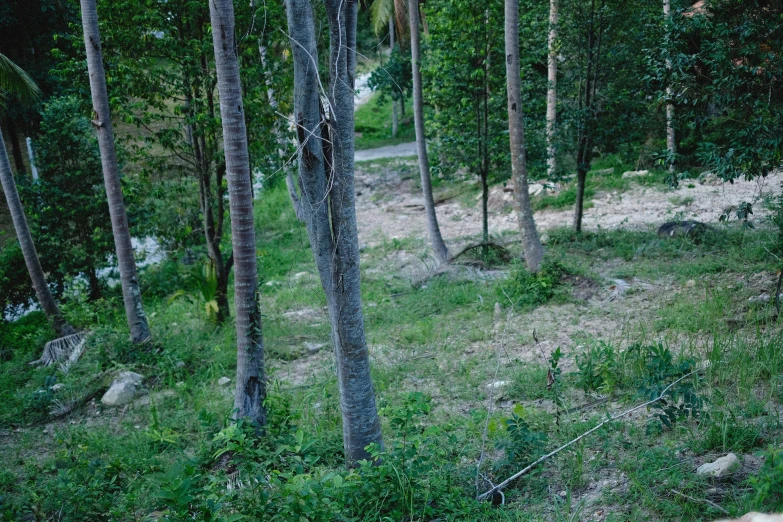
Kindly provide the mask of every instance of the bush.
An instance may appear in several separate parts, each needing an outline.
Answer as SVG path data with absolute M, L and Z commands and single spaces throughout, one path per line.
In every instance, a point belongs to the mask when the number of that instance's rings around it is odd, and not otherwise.
M 499 296 L 505 300 L 507 295 L 512 301 L 515 306 L 524 308 L 537 306 L 547 302 L 556 296 L 558 288 L 563 284 L 563 277 L 570 272 L 560 263 L 556 261 L 544 264 L 539 272 L 534 274 L 521 266 L 512 272 L 511 276 L 507 282 L 498 292 Z

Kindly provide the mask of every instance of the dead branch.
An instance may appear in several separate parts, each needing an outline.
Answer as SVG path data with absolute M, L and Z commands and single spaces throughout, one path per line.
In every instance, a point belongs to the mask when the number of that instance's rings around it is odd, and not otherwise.
M 603 427 L 605 425 L 640 409 L 651 405 L 663 399 L 669 390 L 674 386 L 683 380 L 701 370 L 695 370 L 677 379 L 670 384 L 655 398 L 611 417 L 605 420 L 593 428 L 572 440 L 540 458 L 515 474 L 483 493 L 477 496 L 477 500 L 481 501 L 495 494 L 515 480 L 528 472 L 539 464 L 543 462 Z
M 725 514 L 730 515 L 728 511 L 717 504 L 707 499 L 696 498 L 683 493 L 674 489 L 669 490 L 675 494 L 693 502 L 704 503 Z

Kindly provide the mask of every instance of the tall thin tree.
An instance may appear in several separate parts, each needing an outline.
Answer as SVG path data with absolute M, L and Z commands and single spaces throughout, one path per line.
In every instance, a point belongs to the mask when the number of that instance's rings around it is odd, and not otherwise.
M 418 0 L 409 0 L 408 10 L 409 16 L 410 39 L 413 87 L 413 102 L 414 122 L 417 146 L 418 159 L 424 203 L 429 234 L 435 256 L 441 264 L 449 261 L 449 253 L 441 234 L 435 209 L 426 143 L 423 109 L 423 92 L 421 72 L 420 29 L 419 4 Z
M 150 332 L 146 316 L 143 308 L 135 260 L 121 186 L 107 91 L 105 72 L 103 63 L 97 12 L 96 0 L 81 0 L 82 22 L 93 107 L 93 118 L 92 122 L 96 129 L 100 151 L 104 182 L 110 213 L 127 321 L 129 326 L 131 339 L 134 343 L 141 343 L 150 339 Z
M 521 78 L 519 48 L 519 0 L 505 0 L 505 37 L 508 113 L 513 183 L 518 222 L 522 238 L 525 262 L 530 272 L 537 272 L 540 268 L 544 252 L 536 227 L 530 200 L 527 176 L 523 113 L 521 106 Z
M 234 407 L 239 418 L 249 417 L 258 427 L 265 424 L 266 417 L 263 402 L 266 396 L 264 368 L 264 353 L 259 302 L 252 185 L 242 91 L 235 35 L 235 20 L 232 0 L 209 0 L 219 97 L 227 175 L 235 273 L 234 294 L 236 309 L 237 354 L 237 376 Z
M 674 124 L 675 110 L 672 101 L 673 92 L 671 84 L 671 79 L 667 77 L 666 92 L 666 138 L 667 148 L 669 156 L 672 161 L 669 166 L 669 171 L 673 173 L 674 169 L 673 159 L 676 153 L 675 131 Z M 663 4 L 664 20 L 666 26 L 665 49 L 667 54 L 665 62 L 667 73 L 671 73 L 672 63 L 669 53 L 669 38 L 670 32 L 668 26 L 670 22 L 671 12 L 671 7 L 670 0 L 664 0 Z
M 34 245 L 15 182 L 2 133 L 2 128 L 0 128 L 0 180 L 20 246 L 39 304 L 57 333 L 61 337 L 75 333 L 73 327 L 68 324 L 63 316 L 48 287 L 40 261 Z M 6 93 L 15 93 L 24 103 L 36 101 L 40 96 L 40 90 L 30 77 L 19 67 L 4 55 L 0 53 L 0 109 L 2 109 L 2 101 Z
M 329 310 L 341 405 L 345 456 L 350 465 L 369 456 L 366 447 L 371 444 L 383 444 L 371 375 L 362 309 L 360 286 L 360 266 L 354 190 L 354 83 L 356 64 L 356 23 L 358 2 L 346 2 L 342 0 L 324 0 L 330 29 L 329 84 L 323 85 L 319 74 L 314 12 L 309 0 L 287 0 L 287 14 L 294 64 L 294 101 L 299 149 L 299 179 L 306 227 Z M 326 108 L 321 104 L 322 94 L 327 103 Z
M 548 41 L 548 80 L 546 122 L 547 160 L 547 172 L 550 177 L 554 176 L 557 168 L 556 161 L 556 147 L 555 143 L 557 112 L 556 108 L 557 100 L 557 32 L 559 0 L 550 0 L 549 26 Z

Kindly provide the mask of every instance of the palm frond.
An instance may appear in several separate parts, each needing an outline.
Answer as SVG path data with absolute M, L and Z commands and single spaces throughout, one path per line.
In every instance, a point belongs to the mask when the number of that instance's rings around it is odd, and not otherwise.
M 373 2 L 370 6 L 369 10 L 371 23 L 374 31 L 376 35 L 379 35 L 386 29 L 389 19 L 395 16 L 395 0 L 373 0 Z
M 40 99 L 41 95 L 40 89 L 28 74 L 6 56 L 0 53 L 0 99 L 8 94 L 16 94 L 23 103 L 31 104 Z

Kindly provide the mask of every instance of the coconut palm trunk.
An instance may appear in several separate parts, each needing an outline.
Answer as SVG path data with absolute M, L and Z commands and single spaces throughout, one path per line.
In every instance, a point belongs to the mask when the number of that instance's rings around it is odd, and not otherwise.
M 546 121 L 547 161 L 547 172 L 549 177 L 555 176 L 556 171 L 556 148 L 555 143 L 556 121 L 557 83 L 557 51 L 556 47 L 558 15 L 559 0 L 550 0 L 549 28 L 548 41 L 548 85 L 547 98 Z
M 131 339 L 134 343 L 141 343 L 150 339 L 150 332 L 143 307 L 137 272 L 120 181 L 118 164 L 115 147 L 102 55 L 97 13 L 96 0 L 81 0 L 82 21 L 93 106 L 93 124 L 97 131 L 103 174 L 118 262 L 126 316 L 130 331 Z
M 540 268 L 544 251 L 537 232 L 530 201 L 527 175 L 524 130 L 524 123 L 521 105 L 521 76 L 519 56 L 519 33 L 518 0 L 505 0 L 505 38 L 507 85 L 508 115 L 510 139 L 513 184 L 518 222 L 522 238 L 525 262 L 530 272 L 537 272 Z
M 365 334 L 360 289 L 360 270 L 354 187 L 354 96 L 356 25 L 358 3 L 339 0 L 325 0 L 331 42 L 329 59 L 330 77 L 329 84 L 324 86 L 328 107 L 321 105 L 321 81 L 319 77 L 314 14 L 309 0 L 287 0 L 287 14 L 294 64 L 294 99 L 299 149 L 299 179 L 306 227 L 329 310 L 340 397 L 345 457 L 350 466 L 370 456 L 366 449 L 369 444 L 382 445 L 382 438 L 370 368 L 368 349 Z
M 234 406 L 237 418 L 249 417 L 256 426 L 264 426 L 266 418 L 263 403 L 266 395 L 263 340 L 258 295 L 258 281 L 253 208 L 253 196 L 246 127 L 238 58 L 236 51 L 234 10 L 232 0 L 209 0 L 215 61 L 219 93 L 228 186 L 235 276 L 234 291 L 236 311 L 237 355 L 237 377 Z
M 390 17 L 388 21 L 389 41 L 390 57 L 392 52 L 393 53 L 395 45 L 395 36 L 394 17 Z M 398 102 L 393 99 L 392 102 L 392 137 L 396 137 L 398 130 L 398 118 L 397 109 Z
M 435 256 L 440 263 L 448 263 L 449 253 L 441 234 L 438 223 L 432 191 L 432 186 L 426 144 L 423 110 L 423 97 L 421 71 L 420 44 L 420 24 L 418 0 L 410 0 L 408 5 L 413 88 L 413 109 L 419 168 L 425 209 L 429 234 Z
M 49 320 L 59 337 L 74 334 L 75 330 L 66 321 L 53 297 L 45 279 L 44 273 L 37 254 L 18 193 L 2 134 L 2 129 L 0 129 L 0 181 L 8 206 L 23 255 L 39 304 Z
M 672 101 L 673 92 L 670 79 L 667 79 L 666 92 L 666 140 L 669 156 L 673 159 L 676 152 L 675 131 L 674 124 L 675 110 Z M 664 0 L 663 7 L 665 23 L 668 25 L 670 20 L 671 12 L 670 0 Z M 671 72 L 672 64 L 671 59 L 668 55 L 668 47 L 669 31 L 667 26 L 666 33 L 667 55 L 665 63 L 667 72 Z M 669 164 L 669 171 L 674 173 L 674 163 Z

